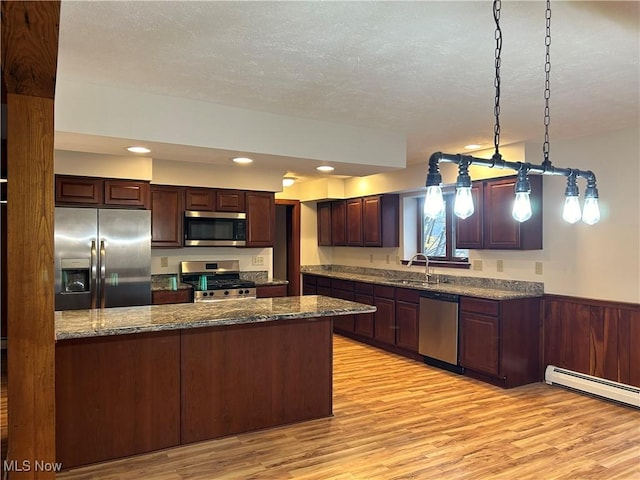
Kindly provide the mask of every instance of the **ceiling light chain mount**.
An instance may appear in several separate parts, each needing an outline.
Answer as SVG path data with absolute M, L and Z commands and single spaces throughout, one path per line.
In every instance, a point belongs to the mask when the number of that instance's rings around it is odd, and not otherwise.
M 457 163 L 459 167 L 459 173 L 456 185 L 456 198 L 454 206 L 454 214 L 463 219 L 473 214 L 474 208 L 471 193 L 471 180 L 468 173 L 468 167 L 472 164 L 491 168 L 510 169 L 517 172 L 513 217 L 520 222 L 528 220 L 532 214 L 529 198 L 530 190 L 528 175 L 533 174 L 563 176 L 567 177 L 567 187 L 565 191 L 565 204 L 562 217 L 569 223 L 575 223 L 581 216 L 583 221 L 590 225 L 597 223 L 600 218 L 595 174 L 589 170 L 554 167 L 549 159 L 549 137 L 548 128 L 550 121 L 549 105 L 550 91 L 550 45 L 551 41 L 550 26 L 551 17 L 550 0 L 546 2 L 545 62 L 544 121 L 545 133 L 543 147 L 543 161 L 540 165 L 527 162 L 514 162 L 504 160 L 499 152 L 500 126 L 499 120 L 500 110 L 500 77 L 502 34 L 499 23 L 501 4 L 501 0 L 493 0 L 493 14 L 496 25 L 495 36 L 496 43 L 495 54 L 495 69 L 494 140 L 495 152 L 490 160 L 467 155 L 436 152 L 432 154 L 429 160 L 429 168 L 426 181 L 427 188 L 424 207 L 425 215 L 435 219 L 444 209 L 441 186 L 442 178 L 439 172 L 439 162 Z M 576 180 L 583 177 L 586 181 L 584 208 L 581 215 Z

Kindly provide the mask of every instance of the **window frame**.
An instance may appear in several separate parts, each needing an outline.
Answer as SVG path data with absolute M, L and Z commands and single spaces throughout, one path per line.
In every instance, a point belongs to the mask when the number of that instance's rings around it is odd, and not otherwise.
M 444 257 L 429 257 L 429 264 L 435 266 L 440 267 L 470 269 L 470 264 L 469 257 L 455 257 L 455 241 L 456 231 L 455 224 L 456 220 L 453 211 L 455 196 L 455 190 L 443 187 L 443 195 L 445 203 L 446 254 L 448 254 Z M 424 244 L 423 240 L 424 230 L 424 196 L 416 197 L 417 205 L 417 213 L 416 217 L 417 227 L 417 241 L 416 245 L 420 246 L 421 251 Z M 413 262 L 414 264 L 423 265 L 427 262 L 423 260 Z M 408 264 L 407 260 L 402 264 Z

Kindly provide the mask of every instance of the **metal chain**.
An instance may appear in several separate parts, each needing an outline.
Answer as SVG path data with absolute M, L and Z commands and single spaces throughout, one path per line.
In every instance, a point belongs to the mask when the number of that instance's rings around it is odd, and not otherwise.
M 499 24 L 501 4 L 501 0 L 494 0 L 493 5 L 493 14 L 496 26 L 495 33 L 496 48 L 495 49 L 495 78 L 494 82 L 495 90 L 494 117 L 495 115 L 494 138 L 495 154 L 499 156 L 500 126 L 499 120 L 500 110 L 500 68 L 501 60 L 502 38 L 502 32 Z
M 542 163 L 543 167 L 547 167 L 551 165 L 549 158 L 549 135 L 550 113 L 549 105 L 550 93 L 550 74 L 551 66 L 550 62 L 551 26 L 551 13 L 550 0 L 547 0 L 546 5 L 546 14 L 545 12 L 546 22 L 545 45 L 546 46 L 545 67 L 545 84 L 544 97 L 545 101 L 544 116 L 544 132 L 543 155 L 544 159 Z

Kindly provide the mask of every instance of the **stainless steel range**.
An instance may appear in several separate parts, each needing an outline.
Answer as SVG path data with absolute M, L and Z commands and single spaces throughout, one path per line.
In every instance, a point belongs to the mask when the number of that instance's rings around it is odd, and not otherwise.
M 256 298 L 255 282 L 247 280 L 240 279 L 239 260 L 221 260 L 219 261 L 189 261 L 180 263 L 180 275 L 181 281 L 194 286 L 194 302 L 207 302 L 234 299 Z

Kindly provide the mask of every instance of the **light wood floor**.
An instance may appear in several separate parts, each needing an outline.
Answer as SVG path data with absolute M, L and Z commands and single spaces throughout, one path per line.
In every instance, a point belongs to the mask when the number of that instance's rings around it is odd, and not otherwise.
M 440 370 L 335 336 L 334 375 L 334 417 L 216 440 L 64 472 L 57 479 L 189 480 L 204 479 L 591 479 L 640 479 L 640 411 L 541 384 L 505 390 Z

